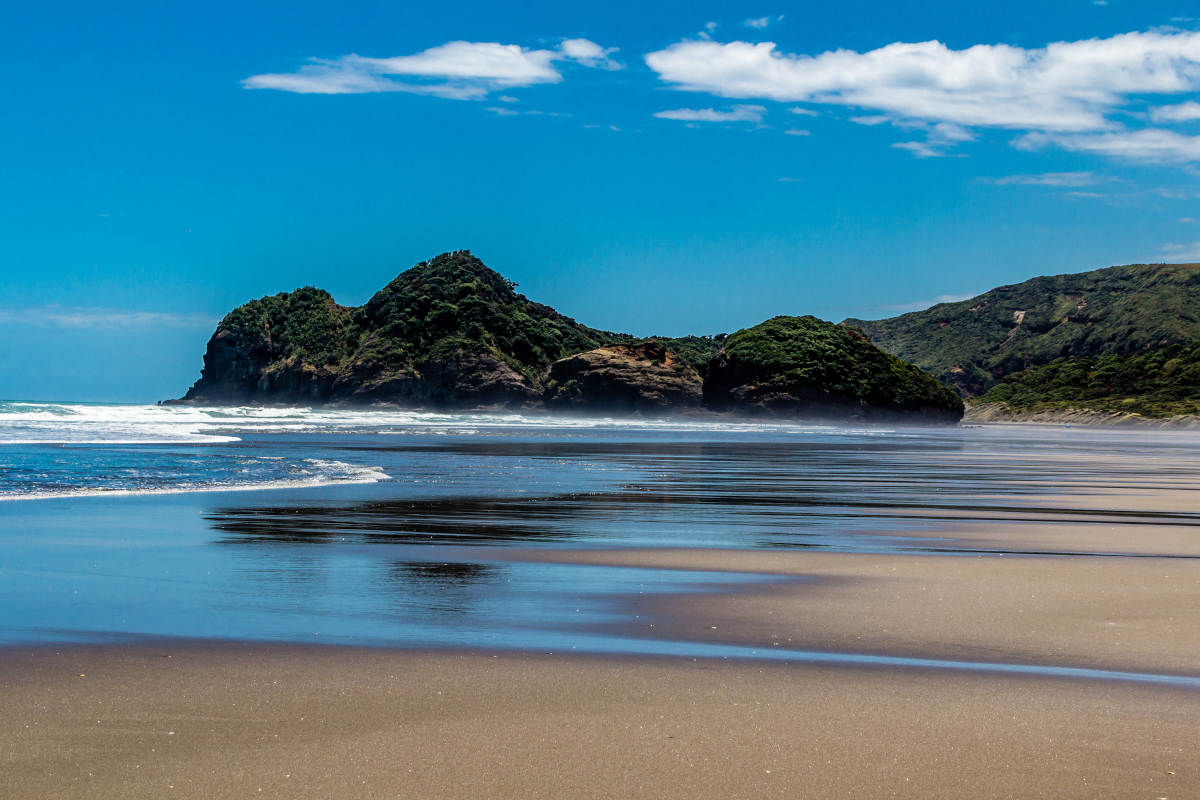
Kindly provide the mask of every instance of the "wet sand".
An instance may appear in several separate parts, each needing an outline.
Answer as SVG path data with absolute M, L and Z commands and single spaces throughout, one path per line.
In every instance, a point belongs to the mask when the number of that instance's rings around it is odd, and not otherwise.
M 613 629 L 674 640 L 728 642 L 764 647 L 1020 664 L 1050 665 L 1200 676 L 1200 558 L 885 555 L 850 553 L 652 549 L 551 552 L 544 557 L 579 563 L 776 574 L 800 579 L 733 593 L 650 597 L 631 607 Z
M 11 648 L 0 650 L 0 795 L 6 798 L 246 797 L 335 798 L 643 797 L 648 798 L 1181 798 L 1200 796 L 1200 689 L 1126 681 L 876 666 L 474 652 L 423 652 L 304 646 L 160 641 L 133 645 Z M 1150 673 L 1200 679 L 1200 540 L 1194 491 L 1122 479 L 1119 485 L 1028 498 L 1028 505 L 971 516 L 970 505 L 887 507 L 875 535 L 895 541 L 895 553 L 857 553 L 802 549 L 558 549 L 477 547 L 487 558 L 769 574 L 780 580 L 742 585 L 729 593 L 613 597 L 614 619 L 580 632 L 788 650 Z M 888 519 L 920 517 L 911 529 L 888 529 Z M 688 519 L 689 506 L 670 507 L 672 519 Z
M 1125 684 L 872 669 L 841 669 L 684 661 L 566 658 L 562 656 L 411 653 L 330 648 L 166 645 L 9 651 L 0 662 L 0 768 L 7 798 L 273 797 L 302 798 L 624 797 L 663 798 L 815 797 L 908 798 L 1147 798 L 1196 796 L 1200 758 L 1200 693 Z

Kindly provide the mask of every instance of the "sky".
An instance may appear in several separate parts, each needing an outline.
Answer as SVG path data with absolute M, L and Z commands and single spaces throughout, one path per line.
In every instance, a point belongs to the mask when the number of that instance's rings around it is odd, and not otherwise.
M 0 305 L 0 399 L 146 402 L 180 396 L 199 375 L 204 345 L 223 313 L 256 297 L 316 284 L 347 306 L 361 304 L 402 270 L 446 250 L 469 249 L 531 297 L 592 326 L 644 335 L 730 332 L 778 314 L 881 318 L 1030 278 L 1126 263 L 1200 261 L 1200 0 L 1040 0 L 1033 2 L 646 3 L 126 2 L 13 4 L 0 29 Z

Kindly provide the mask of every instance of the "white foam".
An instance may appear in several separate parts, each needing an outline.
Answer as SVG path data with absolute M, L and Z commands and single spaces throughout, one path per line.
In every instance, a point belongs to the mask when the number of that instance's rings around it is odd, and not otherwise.
M 563 429 L 668 432 L 769 433 L 789 435 L 877 435 L 896 431 L 862 426 L 848 427 L 822 424 L 711 419 L 632 419 L 612 417 L 551 416 L 510 412 L 481 412 L 454 414 L 392 409 L 315 409 L 304 407 L 223 407 L 73 404 L 63 403 L 0 403 L 0 444 L 212 444 L 232 442 L 247 434 L 327 433 L 423 434 L 468 435 L 491 429 Z
M 369 484 L 392 479 L 379 467 L 354 465 L 343 462 L 317 459 L 302 460 L 324 470 L 326 474 L 297 479 L 223 484 L 217 483 L 148 488 L 126 489 L 80 488 L 57 491 L 0 495 L 0 501 L 44 500 L 49 499 L 89 497 L 119 497 L 216 492 L 237 492 L 287 489 L 336 485 Z

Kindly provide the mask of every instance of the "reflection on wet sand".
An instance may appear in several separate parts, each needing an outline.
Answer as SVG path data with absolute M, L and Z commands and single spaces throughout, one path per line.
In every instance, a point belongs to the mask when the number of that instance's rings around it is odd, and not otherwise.
M 809 651 L 847 658 L 895 657 L 969 663 L 1023 663 L 1025 668 L 1156 669 L 1188 675 L 1191 637 L 1180 634 L 1174 609 L 1200 604 L 1193 561 L 1200 558 L 1200 516 L 1189 485 L 1200 482 L 1200 461 L 1168 446 L 1163 453 L 1138 440 L 1042 448 L 1026 440 L 983 444 L 937 439 L 800 442 L 458 442 L 399 446 L 388 452 L 479 459 L 498 475 L 517 462 L 526 471 L 619 465 L 620 480 L 592 491 L 525 494 L 522 487 L 503 487 L 493 496 L 380 499 L 348 504 L 251 505 L 213 509 L 206 517 L 223 545 L 248 552 L 322 545 L 328 559 L 347 552 L 387 565 L 380 586 L 403 600 L 410 621 L 447 626 L 442 610 L 489 627 L 494 646 L 561 647 L 606 651 L 700 655 L 727 646 L 729 655 L 767 646 L 779 658 L 810 659 Z M 708 569 L 726 573 L 724 594 L 696 577 Z M 1141 608 L 1140 626 L 1125 627 L 1121 605 Z M 638 568 L 658 591 L 628 590 Z M 1145 479 L 1147 462 L 1160 467 L 1163 481 Z M 1061 556 L 1058 560 L 988 560 L 1012 556 Z M 1152 647 L 1162 636 L 1183 647 Z M 947 555 L 990 557 L 947 561 Z M 520 619 L 499 610 L 520 607 Z M 870 622 L 891 619 L 886 631 Z

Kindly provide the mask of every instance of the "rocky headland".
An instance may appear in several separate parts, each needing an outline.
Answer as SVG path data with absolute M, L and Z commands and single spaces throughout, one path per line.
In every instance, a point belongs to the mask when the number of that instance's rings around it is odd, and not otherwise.
M 811 317 L 778 317 L 728 336 L 647 339 L 591 328 L 517 293 L 513 284 L 464 250 L 441 255 L 402 273 L 360 308 L 341 306 L 325 291 L 310 287 L 254 300 L 228 313 L 207 344 L 201 377 L 177 403 L 204 405 L 259 404 L 386 405 L 444 410 L 492 407 L 646 415 L 707 412 L 785 418 L 824 417 L 954 423 L 962 416 L 962 403 L 954 391 L 916 367 L 875 347 L 861 332 Z

